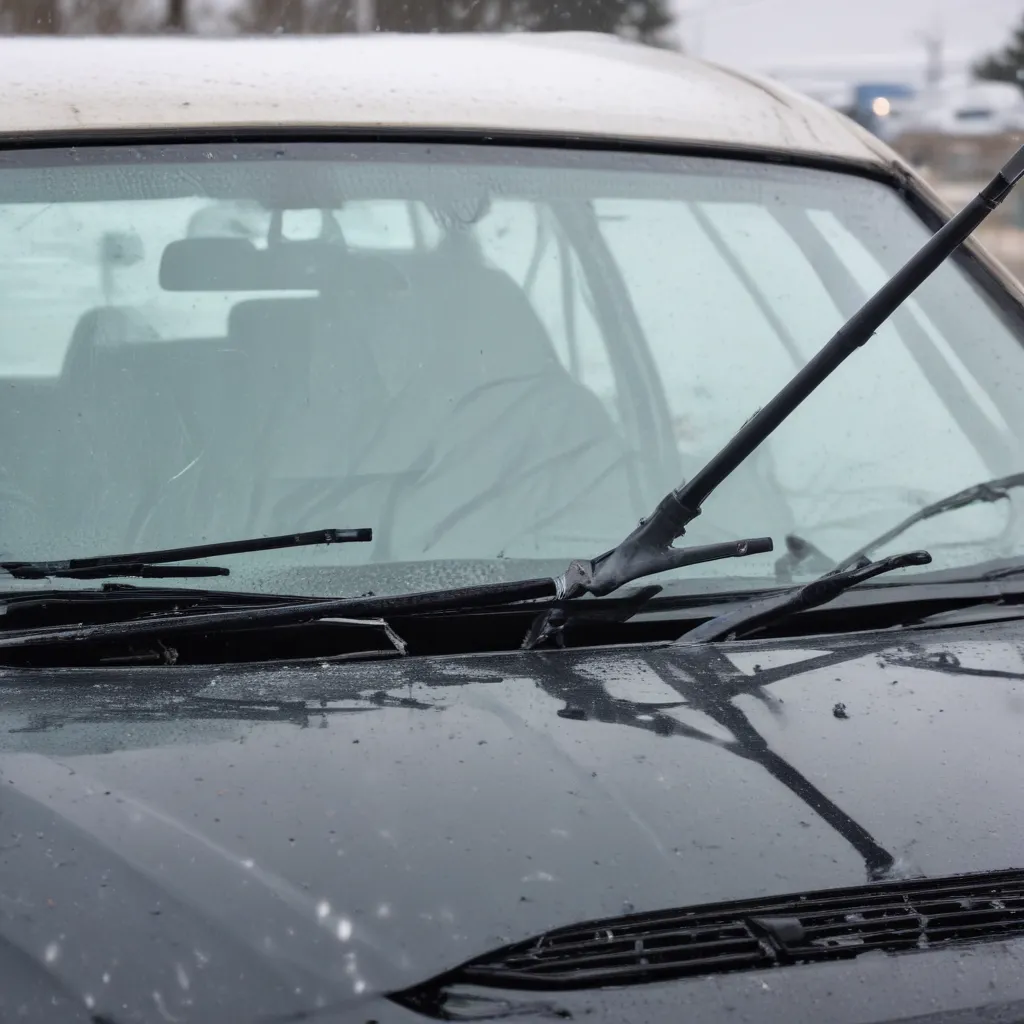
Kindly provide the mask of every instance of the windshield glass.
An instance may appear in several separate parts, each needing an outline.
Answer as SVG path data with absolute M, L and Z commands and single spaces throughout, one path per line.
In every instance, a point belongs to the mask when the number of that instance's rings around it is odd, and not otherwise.
M 923 242 L 928 230 L 892 188 L 856 175 L 738 160 L 483 146 L 327 143 L 87 148 L 8 152 L 0 162 L 0 551 L 5 559 L 68 558 L 338 527 L 373 527 L 374 543 L 232 555 L 225 587 L 313 593 L 399 592 L 471 581 L 553 572 L 614 546 L 663 495 L 690 475 L 820 347 L 853 310 Z M 837 560 L 937 498 L 979 481 L 1024 469 L 1023 326 L 995 305 L 960 265 L 946 264 L 878 335 L 831 377 L 709 501 L 685 538 L 694 545 L 770 533 L 778 553 L 682 569 L 677 578 L 711 577 L 745 586 L 772 583 L 782 538 L 793 531 Z M 1024 551 L 1007 501 L 977 505 L 928 520 L 899 538 L 897 548 L 929 546 L 939 569 Z

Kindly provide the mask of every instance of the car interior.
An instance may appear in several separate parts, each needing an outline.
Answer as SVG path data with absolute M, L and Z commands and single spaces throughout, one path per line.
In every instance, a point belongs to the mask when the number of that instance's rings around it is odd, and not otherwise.
M 577 425 L 576 441 L 595 451 L 628 482 L 630 517 L 641 516 L 644 505 L 630 446 L 593 393 L 573 379 L 557 357 L 550 338 L 522 289 L 502 270 L 485 265 L 465 233 L 444 238 L 436 247 L 381 255 L 347 250 L 335 240 L 284 241 L 260 250 L 244 239 L 188 238 L 169 244 L 161 255 L 160 284 L 166 291 L 273 290 L 273 297 L 241 298 L 231 306 L 224 337 L 162 338 L 136 309 L 113 305 L 88 309 L 78 318 L 57 380 L 8 379 L 0 412 L 9 475 L 19 489 L 4 497 L 15 538 L 19 511 L 37 527 L 44 515 L 47 533 L 89 548 L 150 546 L 215 532 L 293 531 L 329 518 L 351 492 L 376 485 L 380 517 L 405 489 L 445 475 L 445 454 L 423 443 L 443 435 L 443 421 L 474 407 L 486 413 L 492 393 L 502 385 L 515 389 L 504 427 L 521 422 L 521 448 L 530 450 L 529 471 L 545 473 L 542 427 L 532 409 L 557 408 L 560 419 Z M 383 531 L 375 557 L 389 558 L 388 536 Z M 561 438 L 550 454 L 575 449 L 572 438 Z M 482 440 L 482 431 L 457 441 L 464 448 Z M 518 512 L 507 509 L 508 530 L 517 524 Z

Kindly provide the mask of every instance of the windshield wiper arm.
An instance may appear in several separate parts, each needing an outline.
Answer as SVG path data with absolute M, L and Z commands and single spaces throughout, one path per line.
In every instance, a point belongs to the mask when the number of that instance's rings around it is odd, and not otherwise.
M 754 631 L 787 618 L 796 613 L 826 604 L 850 588 L 876 576 L 902 568 L 931 563 L 931 557 L 926 551 L 915 551 L 872 562 L 864 558 L 851 568 L 833 571 L 807 584 L 755 601 L 705 622 L 684 634 L 677 643 L 703 643 L 740 638 Z
M 229 575 L 230 569 L 216 566 L 173 566 L 168 563 L 243 553 L 325 544 L 368 542 L 372 540 L 372 530 L 367 528 L 352 529 L 330 529 L 276 536 L 133 553 L 49 561 L 14 561 L 0 562 L 0 567 L 13 577 L 21 579 L 63 578 L 90 579 L 117 577 L 179 578 Z
M 1024 473 L 1017 473 L 976 484 L 947 496 L 921 508 L 884 533 L 873 539 L 839 563 L 838 569 L 845 569 L 857 562 L 861 557 L 869 555 L 879 548 L 897 538 L 918 523 L 942 514 L 976 504 L 1008 499 L 1010 490 L 1024 486 Z
M 882 325 L 965 240 L 1006 197 L 1024 174 L 1024 146 L 1020 147 L 992 180 L 958 213 L 944 224 L 890 280 L 862 305 L 816 355 L 812 357 L 766 405 L 759 409 L 693 478 L 665 496 L 650 517 L 645 520 L 616 547 L 590 562 L 574 562 L 562 580 L 569 597 L 579 593 L 606 594 L 637 578 L 677 567 L 677 551 L 671 544 L 700 513 L 703 502 L 790 416 L 845 360 L 868 341 Z

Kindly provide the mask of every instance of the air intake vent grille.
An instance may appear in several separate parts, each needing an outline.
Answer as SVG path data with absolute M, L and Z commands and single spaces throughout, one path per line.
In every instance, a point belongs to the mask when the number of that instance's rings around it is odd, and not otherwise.
M 664 979 L 852 957 L 871 950 L 894 951 L 1024 934 L 1024 871 L 1015 870 L 934 880 L 880 883 L 862 887 L 629 916 L 555 930 L 472 961 L 446 977 L 446 982 L 545 990 L 633 984 Z

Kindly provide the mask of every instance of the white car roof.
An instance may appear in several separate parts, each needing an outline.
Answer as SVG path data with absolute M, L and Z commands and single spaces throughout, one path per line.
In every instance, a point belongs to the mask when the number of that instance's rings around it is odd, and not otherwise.
M 782 86 L 673 53 L 594 34 L 380 35 L 227 39 L 173 37 L 84 39 L 7 37 L 0 42 L 0 134 L 112 129 L 267 126 L 317 126 L 419 130 L 443 128 L 550 133 L 751 146 L 871 162 L 890 162 L 896 158 L 884 145 L 841 115 Z

